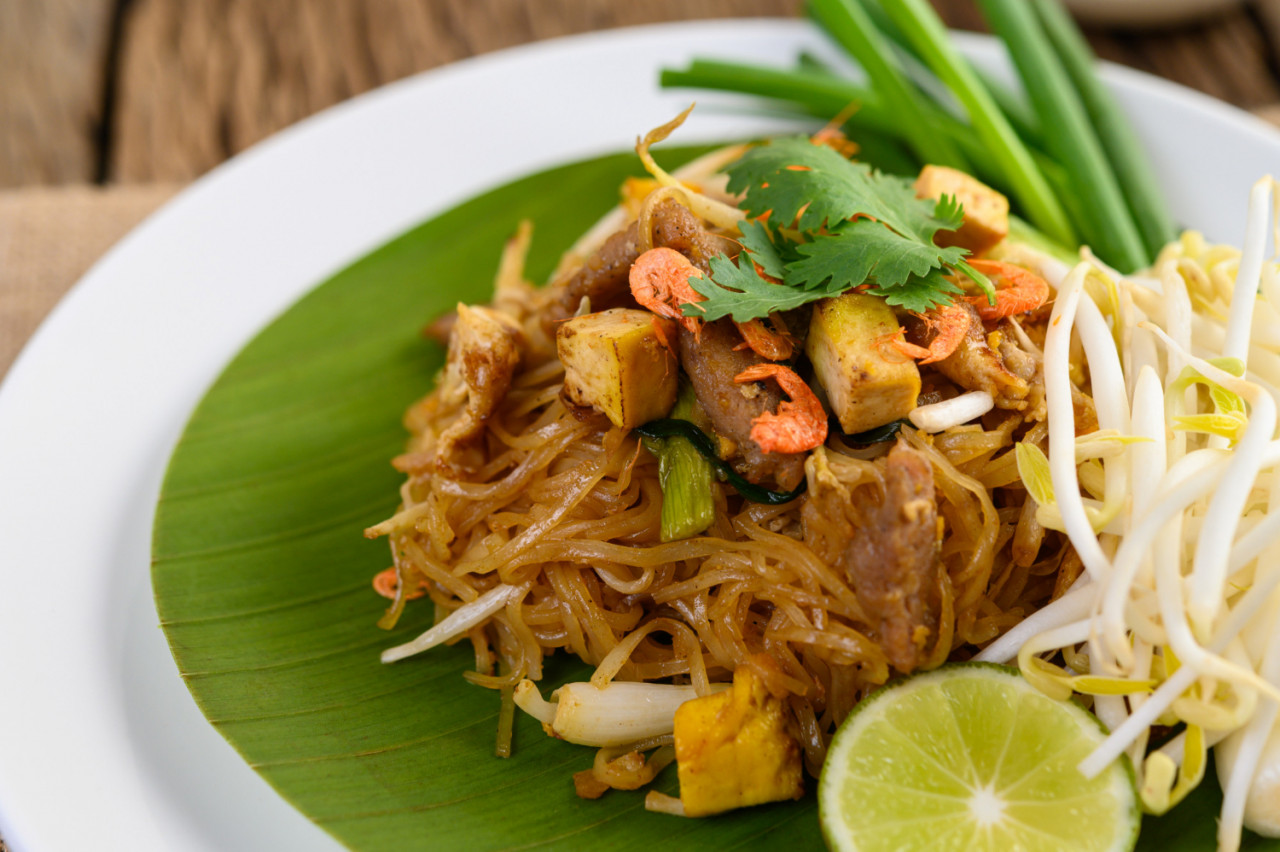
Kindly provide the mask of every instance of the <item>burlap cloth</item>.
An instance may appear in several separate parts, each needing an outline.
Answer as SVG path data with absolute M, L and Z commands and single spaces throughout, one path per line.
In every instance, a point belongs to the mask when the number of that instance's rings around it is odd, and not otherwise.
M 22 347 L 56 303 L 106 250 L 177 191 L 178 186 L 165 184 L 101 188 L 85 186 L 39 187 L 0 191 L 0 378 L 5 374 Z

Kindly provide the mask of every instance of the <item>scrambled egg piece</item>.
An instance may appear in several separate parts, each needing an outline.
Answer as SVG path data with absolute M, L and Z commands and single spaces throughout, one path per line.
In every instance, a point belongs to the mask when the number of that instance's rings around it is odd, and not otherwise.
M 762 803 L 800 798 L 803 793 L 801 750 L 791 733 L 781 700 L 771 695 L 757 676 L 745 665 L 735 671 L 732 689 L 683 703 L 675 713 L 674 734 L 681 800 L 686 817 L 704 816 Z

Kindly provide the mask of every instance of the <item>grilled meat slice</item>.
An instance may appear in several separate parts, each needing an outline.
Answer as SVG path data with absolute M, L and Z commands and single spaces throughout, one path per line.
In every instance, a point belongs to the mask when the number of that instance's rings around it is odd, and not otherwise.
M 550 305 L 547 320 L 549 331 L 555 324 L 574 315 L 584 297 L 589 298 L 592 312 L 618 307 L 634 307 L 628 280 L 630 268 L 640 254 L 638 223 L 634 222 L 607 239 L 561 287 Z M 671 248 L 683 254 L 705 274 L 709 272 L 709 258 L 719 254 L 736 255 L 739 246 L 733 241 L 708 231 L 699 218 L 678 202 L 669 198 L 655 206 L 652 219 L 652 245 Z
M 880 475 L 859 473 L 855 466 L 843 481 L 837 459 L 821 452 L 813 454 L 809 500 L 804 510 L 806 541 L 818 554 L 841 570 L 869 618 L 872 631 L 890 664 L 903 673 L 912 671 L 924 662 L 929 646 L 936 641 L 940 612 L 939 590 L 941 577 L 940 536 L 932 465 L 924 454 L 900 442 L 885 457 Z
M 679 353 L 681 363 L 692 384 L 696 396 L 718 434 L 733 441 L 740 456 L 740 472 L 751 481 L 757 483 L 772 479 L 783 489 L 788 490 L 798 485 L 803 475 L 804 454 L 764 453 L 750 437 L 752 421 L 766 411 L 776 411 L 778 404 L 786 398 L 774 383 L 740 385 L 733 378 L 753 365 L 767 362 L 748 348 L 736 349 L 743 341 L 730 319 L 722 319 L 702 325 L 700 338 L 681 328 L 679 335 Z

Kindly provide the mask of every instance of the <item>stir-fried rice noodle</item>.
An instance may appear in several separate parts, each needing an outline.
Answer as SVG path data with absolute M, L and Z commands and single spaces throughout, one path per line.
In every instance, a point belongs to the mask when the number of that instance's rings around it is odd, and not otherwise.
M 1040 271 L 1056 291 L 1050 304 L 1002 327 L 1036 371 L 1025 405 L 999 407 L 927 367 L 917 427 L 903 426 L 896 442 L 927 460 L 942 534 L 936 587 L 922 591 L 938 614 L 914 667 L 929 668 L 951 659 L 1017 660 L 1027 677 L 1052 695 L 1087 695 L 1113 734 L 1081 767 L 1091 775 L 1125 752 L 1134 759 L 1146 808 L 1167 810 L 1201 780 L 1207 748 L 1229 736 L 1245 742 L 1221 768 L 1225 794 L 1220 832 L 1224 849 L 1237 842 L 1257 760 L 1275 719 L 1280 633 L 1271 625 L 1280 585 L 1280 456 L 1275 405 L 1280 369 L 1280 267 L 1264 261 L 1268 207 L 1276 193 L 1269 178 L 1254 189 L 1243 252 L 1209 244 L 1192 232 L 1165 249 L 1151 269 L 1125 278 L 1085 253 L 1074 268 L 1021 245 L 1007 248 L 1005 258 Z M 394 659 L 438 642 L 468 639 L 476 651 L 472 682 L 501 690 L 541 676 L 543 658 L 560 648 L 597 667 L 597 687 L 615 679 L 689 683 L 702 695 L 748 665 L 774 695 L 785 698 L 810 772 L 817 774 L 833 731 L 861 698 L 896 672 L 872 599 L 856 593 L 843 563 L 850 538 L 870 533 L 889 489 L 887 455 L 895 441 L 861 446 L 836 430 L 805 461 L 806 494 L 781 506 L 750 502 L 725 483 L 714 483 L 714 520 L 702 535 L 663 543 L 658 534 L 663 497 L 656 460 L 632 434 L 565 404 L 548 304 L 607 236 L 638 218 L 640 250 L 653 246 L 655 210 L 673 201 L 694 211 L 712 232 L 733 237 L 739 214 L 710 175 L 733 151 L 672 177 L 652 166 L 656 188 L 633 198 L 573 248 L 547 288 L 532 287 L 521 271 L 530 236 L 523 228 L 505 250 L 492 305 L 522 343 L 520 367 L 471 440 L 441 447 L 473 401 L 450 391 L 448 378 L 405 415 L 412 444 L 394 463 L 406 475 L 400 512 L 370 532 L 389 536 L 399 590 L 383 624 L 395 623 L 409 590 L 424 586 L 447 625 L 391 654 Z M 1149 732 L 1154 725 L 1185 725 L 1184 733 L 1147 755 Z M 602 753 L 592 774 L 607 787 L 616 772 L 617 749 Z M 666 135 L 661 127 L 640 148 Z
M 508 244 L 491 302 L 524 336 L 522 365 L 476 440 L 458 447 L 445 467 L 437 463 L 441 437 L 464 413 L 467 402 L 442 386 L 415 404 L 404 417 L 412 444 L 393 464 L 406 475 L 401 510 L 369 533 L 388 536 L 400 590 L 383 625 L 398 619 L 407 591 L 424 584 L 440 615 L 467 609 L 455 630 L 387 654 L 393 660 L 441 641 L 470 640 L 478 667 L 467 678 L 490 688 L 509 688 L 525 678 L 540 679 L 544 657 L 560 648 L 599 668 L 595 680 L 670 680 L 691 683 L 703 694 L 712 682 L 728 680 L 738 666 L 752 666 L 771 692 L 784 697 L 798 727 L 809 772 L 818 773 L 831 734 L 860 698 L 892 676 L 893 669 L 875 635 L 876 621 L 833 561 L 849 534 L 848 521 L 816 511 L 819 496 L 834 490 L 856 505 L 877 506 L 885 489 L 885 456 L 894 442 L 855 446 L 837 432 L 807 462 L 808 495 L 778 507 L 745 501 L 727 484 L 715 483 L 715 520 L 702 536 L 662 543 L 658 534 L 662 497 L 656 461 L 630 434 L 565 406 L 559 393 L 565 376 L 542 316 L 557 282 L 544 289 L 528 284 L 520 271 L 530 235 L 523 230 Z M 903 427 L 900 438 L 932 465 L 938 515 L 944 528 L 937 588 L 928 591 L 939 613 L 919 664 L 926 668 L 971 654 L 1065 590 L 1080 568 L 1065 537 L 1041 525 L 1019 479 L 1012 448 L 1017 440 L 1046 441 L 1043 411 L 994 409 L 973 423 L 949 426 L 932 435 Z M 637 205 L 641 235 L 648 235 L 653 206 L 671 198 L 685 205 L 698 190 L 665 182 Z M 729 209 L 705 175 L 727 157 L 722 153 L 681 176 L 708 194 L 699 209 Z M 593 243 L 576 246 L 556 277 L 565 280 L 608 233 L 595 228 Z M 1024 341 L 1037 357 L 1047 315 L 1024 318 Z M 952 385 L 935 375 L 942 397 L 959 396 Z M 763 650 L 776 665 L 762 666 L 752 657 Z M 614 214 L 609 223 L 614 230 L 628 221 Z

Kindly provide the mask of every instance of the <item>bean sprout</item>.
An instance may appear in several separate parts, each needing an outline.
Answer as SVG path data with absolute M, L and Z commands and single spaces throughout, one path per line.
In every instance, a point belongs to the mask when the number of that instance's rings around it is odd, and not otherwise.
M 1095 710 L 1113 732 L 1079 767 L 1090 778 L 1127 752 L 1134 762 L 1146 808 L 1163 813 L 1201 780 L 1206 750 L 1225 740 L 1235 745 L 1219 767 L 1225 793 L 1217 843 L 1226 852 L 1238 849 L 1255 778 L 1275 776 L 1275 768 L 1259 766 L 1280 712 L 1280 624 L 1274 619 L 1280 575 L 1280 446 L 1277 436 L 1277 397 L 1280 386 L 1280 266 L 1267 258 L 1270 214 L 1280 203 L 1276 182 L 1267 177 L 1253 187 L 1242 251 L 1211 245 L 1191 232 L 1164 250 L 1152 269 L 1126 278 L 1089 255 L 1068 271 L 1045 259 L 1039 265 L 1058 290 L 1044 345 L 1049 457 L 1027 450 L 1028 464 L 1046 465 L 1053 486 L 1038 492 L 1040 523 L 1064 530 L 1087 570 L 1067 593 L 986 647 L 979 659 L 1017 659 L 1025 674 L 1051 694 L 1092 693 Z M 1103 451 L 1099 438 L 1076 438 L 1070 355 L 1074 336 L 1084 353 L 1099 426 L 1115 445 Z M 1148 755 L 1146 745 L 1152 725 L 1186 722 L 1183 734 Z M 1060 651 L 1067 669 L 1050 662 Z

